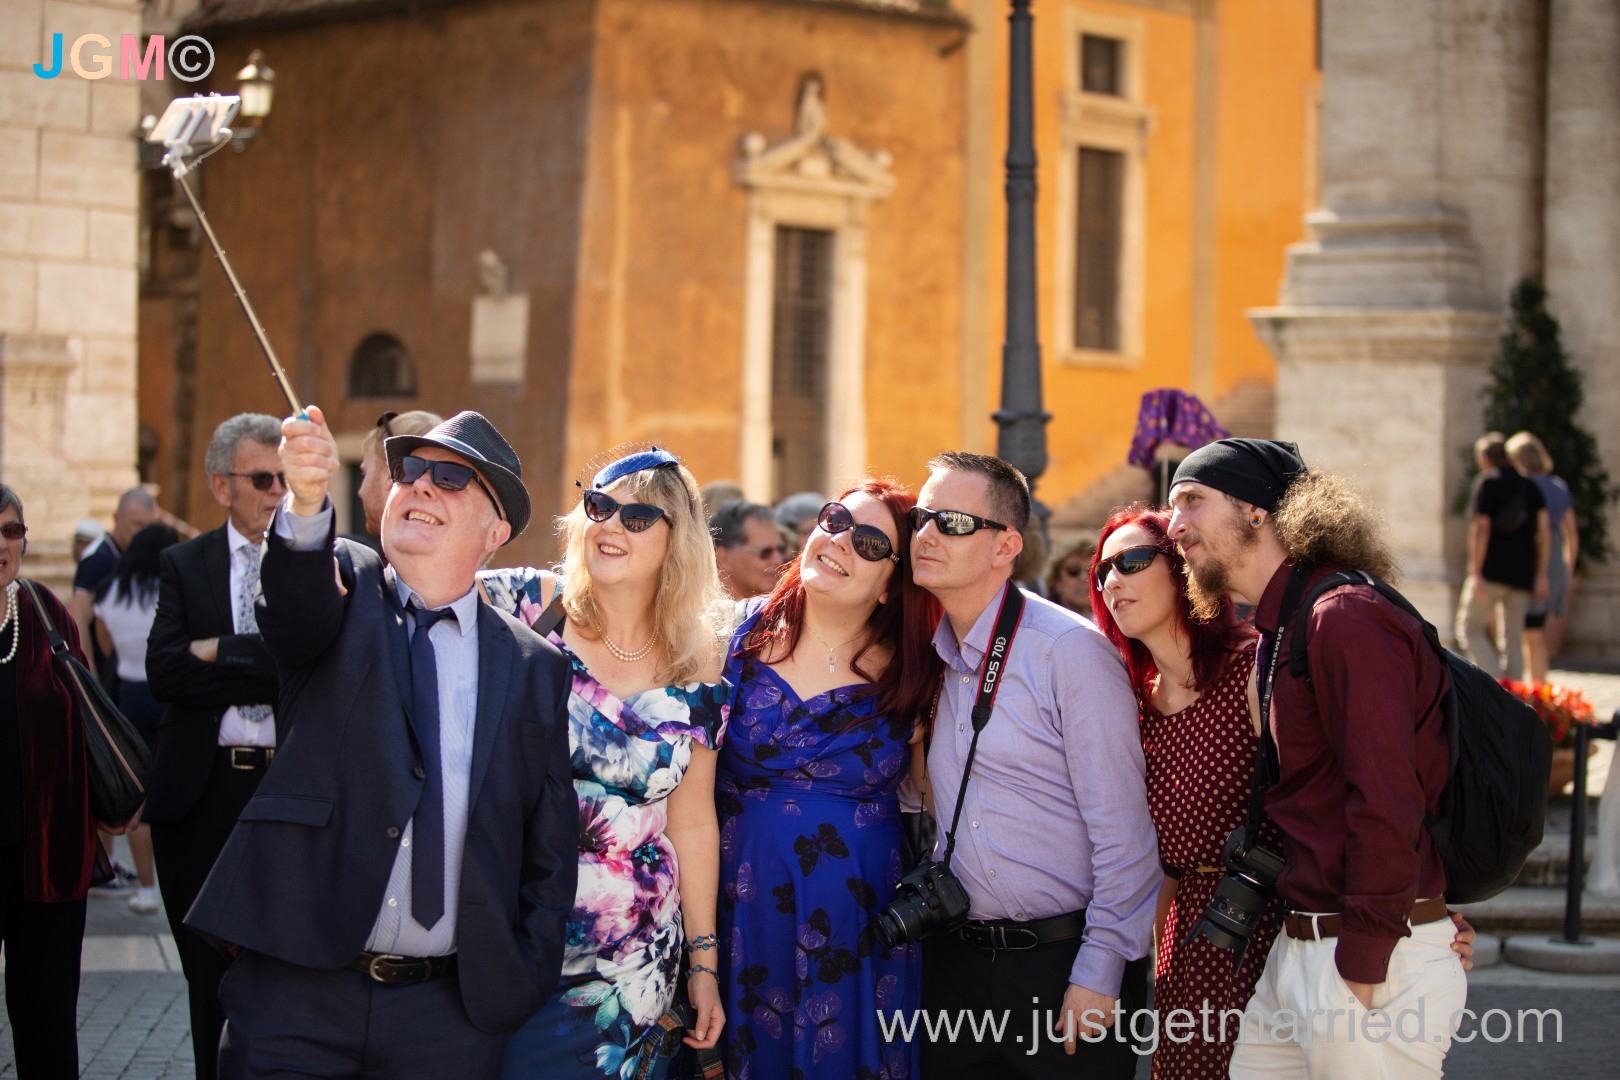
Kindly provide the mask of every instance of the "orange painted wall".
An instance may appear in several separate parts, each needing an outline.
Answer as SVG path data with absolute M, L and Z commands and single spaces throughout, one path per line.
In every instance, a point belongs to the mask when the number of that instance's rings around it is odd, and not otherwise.
M 1104 2 L 1035 5 L 1035 134 L 1038 159 L 1037 248 L 1045 408 L 1054 415 L 1048 427 L 1049 465 L 1037 492 L 1049 507 L 1060 506 L 1124 463 L 1142 391 L 1160 386 L 1190 387 L 1194 328 L 1194 176 L 1197 112 L 1198 0 L 1183 4 Z M 1274 381 L 1274 365 L 1250 328 L 1244 310 L 1275 303 L 1287 245 L 1302 238 L 1307 198 L 1307 104 L 1320 78 L 1314 67 L 1314 4 L 1309 0 L 1223 0 L 1207 4 L 1217 22 L 1214 127 L 1214 392 L 1210 405 L 1240 382 Z M 1154 113 L 1145 159 L 1144 317 L 1142 363 L 1132 371 L 1064 365 L 1052 335 L 1052 304 L 1070 301 L 1057 295 L 1058 167 L 1062 155 L 1060 101 L 1074 59 L 1065 14 L 1068 9 L 1137 22 L 1142 27 L 1143 99 Z M 991 197 L 977 227 L 988 229 L 986 317 L 984 424 L 961 431 L 962 444 L 994 449 L 996 432 L 987 415 L 998 406 L 1004 318 L 1005 213 L 1001 195 L 1006 138 L 1007 30 L 1004 4 L 975 0 L 970 4 L 979 31 L 993 37 L 995 102 L 984 169 Z

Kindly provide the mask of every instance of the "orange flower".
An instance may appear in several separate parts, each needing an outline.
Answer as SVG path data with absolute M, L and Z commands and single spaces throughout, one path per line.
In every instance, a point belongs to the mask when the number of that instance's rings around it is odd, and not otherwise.
M 1505 689 L 1531 706 L 1546 727 L 1555 747 L 1573 747 L 1575 740 L 1574 725 L 1594 723 L 1594 709 L 1580 689 L 1547 683 L 1526 683 L 1504 678 L 1499 681 Z

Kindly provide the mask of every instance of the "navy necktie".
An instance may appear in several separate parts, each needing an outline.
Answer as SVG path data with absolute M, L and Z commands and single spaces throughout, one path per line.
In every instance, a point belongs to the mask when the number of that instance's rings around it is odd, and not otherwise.
M 445 850 L 439 702 L 436 659 L 429 633 L 433 624 L 455 614 L 450 608 L 430 610 L 413 607 L 416 623 L 410 645 L 412 688 L 415 722 L 422 753 L 425 776 L 423 791 L 414 816 L 412 867 L 412 916 L 425 929 L 432 929 L 444 915 L 444 856 Z

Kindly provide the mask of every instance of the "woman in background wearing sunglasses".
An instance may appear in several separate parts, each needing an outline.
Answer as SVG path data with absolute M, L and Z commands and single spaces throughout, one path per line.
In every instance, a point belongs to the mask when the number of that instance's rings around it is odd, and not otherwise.
M 715 752 L 724 728 L 730 690 L 720 681 L 720 647 L 706 613 L 720 593 L 712 544 L 692 474 L 666 451 L 638 445 L 604 454 L 577 507 L 557 521 L 565 556 L 558 575 L 535 569 L 491 571 L 480 576 L 492 603 L 534 626 L 558 591 L 563 620 L 549 635 L 571 660 L 574 680 L 569 701 L 572 770 L 580 814 L 579 883 L 567 931 L 562 986 L 509 1042 L 503 1076 L 525 1080 L 540 1077 L 664 1076 L 676 1048 L 675 1035 L 659 1022 L 672 1008 L 684 950 L 692 961 L 687 986 L 695 1018 L 685 1042 L 699 1048 L 714 1046 L 723 1025 L 714 955 L 719 836 L 714 803 Z
M 721 824 L 720 971 L 728 1016 L 727 1076 L 755 1078 L 917 1076 L 916 1044 L 884 1044 L 877 1014 L 914 1010 L 920 1005 L 920 947 L 884 948 L 871 931 L 872 918 L 892 897 L 905 867 L 898 794 L 918 728 L 939 680 L 940 663 L 929 642 L 938 618 L 938 603 L 911 582 L 909 512 L 916 498 L 893 480 L 866 478 L 823 506 L 796 562 L 787 565 L 771 595 L 747 602 L 746 616 L 733 636 L 726 676 L 737 686 L 727 742 L 721 752 L 717 787 Z

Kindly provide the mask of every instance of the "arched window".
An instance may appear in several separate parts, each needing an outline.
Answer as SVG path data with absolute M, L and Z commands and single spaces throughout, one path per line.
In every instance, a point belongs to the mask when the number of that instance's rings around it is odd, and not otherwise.
M 347 392 L 350 397 L 380 398 L 413 397 L 417 393 L 414 368 L 408 349 L 397 337 L 384 332 L 375 332 L 362 339 L 353 352 L 348 371 Z

